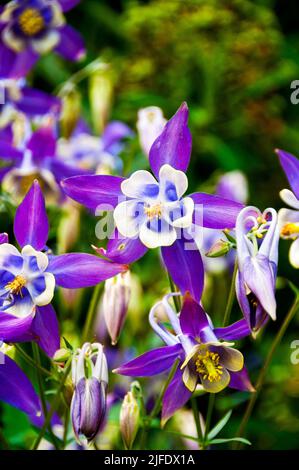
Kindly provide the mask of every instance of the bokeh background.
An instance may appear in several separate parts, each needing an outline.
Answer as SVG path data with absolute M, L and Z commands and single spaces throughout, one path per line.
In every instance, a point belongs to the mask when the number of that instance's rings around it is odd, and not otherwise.
M 249 180 L 250 203 L 262 208 L 270 206 L 280 209 L 279 191 L 288 185 L 273 150 L 278 147 L 299 155 L 299 107 L 290 103 L 291 82 L 299 78 L 299 9 L 297 0 L 155 0 L 147 1 L 125 0 L 84 0 L 68 16 L 70 23 L 78 29 L 85 38 L 88 54 L 85 62 L 79 66 L 70 64 L 51 54 L 42 59 L 29 80 L 35 86 L 50 92 L 60 92 L 71 75 L 98 58 L 109 65 L 104 77 L 93 74 L 78 83 L 75 93 L 80 93 L 82 100 L 82 113 L 99 133 L 101 124 L 98 106 L 91 108 L 90 103 L 96 103 L 98 86 L 108 98 L 105 109 L 110 118 L 122 120 L 135 129 L 138 108 L 151 105 L 160 106 L 168 119 L 184 100 L 190 107 L 190 125 L 193 137 L 193 153 L 189 175 L 190 190 L 214 191 L 217 179 L 224 172 L 236 169 L 242 170 Z M 299 338 L 299 315 L 293 321 L 276 353 L 268 374 L 267 380 L 248 427 L 248 437 L 255 449 L 299 449 L 299 365 L 291 365 L 291 342 Z M 149 309 L 167 290 L 167 277 L 158 268 L 159 258 L 157 252 L 150 252 L 132 268 L 136 283 L 134 296 L 121 340 L 113 352 L 119 364 L 121 355 L 130 350 L 135 354 L 160 343 L 147 331 L 146 318 Z M 289 241 L 281 241 L 278 289 L 278 321 L 268 325 L 255 341 L 248 339 L 242 345 L 253 384 L 274 336 L 292 301 L 293 294 L 287 285 L 286 278 L 299 287 L 299 273 L 288 264 Z M 79 342 L 80 326 L 83 322 L 90 294 L 88 289 L 72 307 L 63 299 L 55 304 L 67 339 Z M 233 407 L 233 416 L 220 437 L 232 437 L 236 431 L 249 394 L 227 390 L 217 397 L 213 423 Z M 230 273 L 210 276 L 207 282 L 205 307 L 216 323 L 222 321 L 229 285 Z M 21 414 L 3 404 L 1 416 L 9 440 L 17 446 L 23 446 L 29 437 L 26 419 Z M 90 243 L 97 243 L 94 233 L 95 219 L 83 212 L 80 235 L 75 248 L 90 251 Z M 173 434 L 157 430 L 152 432 L 148 444 L 150 448 L 183 448 L 186 444 Z M 123 155 L 125 167 L 129 164 L 131 169 L 147 167 L 147 160 L 142 154 L 137 141 L 133 140 Z M 119 447 L 116 433 L 118 412 L 117 407 L 113 413 L 108 441 L 110 446 Z M 191 417 L 180 415 L 172 426 L 188 434 L 185 424 Z M 160 385 L 151 379 L 143 382 L 146 394 Z M 199 403 L 200 409 L 205 415 L 207 401 L 204 395 Z M 240 312 L 236 304 L 233 311 L 233 319 L 240 319 Z M 56 243 L 54 226 L 52 242 Z

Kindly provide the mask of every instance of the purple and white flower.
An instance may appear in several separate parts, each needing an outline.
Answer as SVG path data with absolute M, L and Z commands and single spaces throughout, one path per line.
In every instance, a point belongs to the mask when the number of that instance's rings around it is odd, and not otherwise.
M 49 225 L 45 208 L 45 202 L 39 184 L 35 181 L 17 210 L 14 222 L 14 233 L 18 243 L 21 248 L 21 252 L 9 243 L 0 244 L 0 339 L 5 342 L 36 341 L 49 356 L 53 356 L 60 344 L 58 324 L 55 313 L 50 303 L 54 293 L 55 285 L 67 288 L 77 288 L 93 286 L 121 272 L 126 271 L 126 266 L 110 262 L 89 254 L 79 253 L 72 253 L 56 256 L 50 253 L 46 246 L 49 229 Z
M 249 206 L 242 210 L 238 216 L 236 226 L 237 253 L 238 261 L 238 271 L 236 281 L 236 292 L 239 304 L 250 329 L 256 333 L 270 317 L 274 320 L 276 319 L 276 311 L 275 288 L 277 272 L 279 233 L 277 212 L 271 208 L 266 209 L 263 213 L 255 207 Z
M 250 331 L 244 319 L 224 328 L 214 328 L 213 324 L 201 306 L 188 293 L 184 298 L 183 306 L 179 317 L 169 304 L 169 299 L 177 294 L 170 294 L 165 297 L 152 308 L 149 315 L 149 321 L 156 334 L 163 340 L 166 346 L 148 352 L 117 368 L 114 372 L 123 375 L 135 377 L 153 376 L 169 370 L 177 360 L 178 366 L 173 379 L 167 388 L 163 398 L 162 417 L 162 423 L 166 422 L 173 414 L 187 402 L 198 385 L 204 390 L 210 393 L 218 393 L 227 386 L 241 390 L 253 391 L 245 366 L 242 354 L 232 347 L 233 343 L 226 342 L 239 339 L 249 335 Z M 171 326 L 171 331 L 156 318 L 156 312 L 163 306 L 168 321 Z
M 40 55 L 47 53 L 53 49 L 64 57 L 69 60 L 77 60 L 81 59 L 85 52 L 83 42 L 81 36 L 70 26 L 66 24 L 63 12 L 73 8 L 80 0 L 13 0 L 1 8 L 0 15 L 0 78 L 22 78 L 29 72 L 38 59 Z

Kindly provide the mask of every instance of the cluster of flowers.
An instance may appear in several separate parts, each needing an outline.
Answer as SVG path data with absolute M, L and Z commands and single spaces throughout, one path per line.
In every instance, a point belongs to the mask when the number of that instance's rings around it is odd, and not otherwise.
M 60 99 L 28 87 L 24 78 L 40 55 L 53 49 L 68 59 L 77 61 L 85 50 L 79 34 L 65 24 L 63 13 L 74 6 L 79 0 L 14 0 L 0 10 L 0 78 L 5 92 L 0 111 L 0 156 L 3 163 L 0 170 L 2 188 L 18 200 L 24 196 L 16 211 L 14 222 L 14 235 L 19 248 L 10 243 L 5 233 L 0 235 L 0 338 L 5 345 L 33 341 L 51 358 L 61 374 L 72 370 L 73 391 L 71 413 L 75 437 L 93 441 L 105 422 L 107 402 L 108 368 L 102 344 L 85 342 L 79 350 L 61 349 L 59 327 L 55 312 L 51 304 L 56 286 L 71 289 L 94 286 L 106 280 L 103 309 L 108 331 L 114 345 L 120 336 L 127 311 L 130 292 L 129 265 L 139 260 L 150 249 L 160 248 L 163 265 L 177 289 L 153 306 L 149 314 L 149 325 L 166 345 L 147 352 L 115 369 L 114 373 L 134 377 L 145 377 L 163 373 L 176 365 L 175 372 L 163 395 L 162 423 L 166 422 L 176 411 L 185 405 L 196 390 L 218 393 L 227 386 L 241 390 L 254 391 L 241 353 L 232 342 L 250 335 L 256 336 L 270 318 L 276 319 L 275 287 L 277 272 L 279 235 L 294 240 L 290 252 L 290 262 L 299 268 L 299 162 L 295 157 L 283 151 L 277 151 L 293 192 L 285 188 L 280 196 L 293 210 L 282 209 L 280 217 L 272 207 L 261 212 L 258 208 L 244 205 L 246 198 L 246 183 L 239 172 L 227 175 L 219 182 L 216 195 L 197 192 L 187 196 L 188 180 L 186 175 L 191 155 L 192 140 L 188 124 L 188 106 L 184 103 L 167 123 L 160 109 L 154 107 L 140 111 L 137 127 L 143 152 L 148 156 L 151 171 L 139 170 L 126 177 L 106 174 L 123 170 L 119 154 L 126 138 L 132 136 L 132 132 L 125 124 L 116 121 L 109 124 L 100 138 L 94 137 L 82 119 L 68 140 L 59 138 L 58 123 L 61 107 Z M 106 249 L 96 248 L 96 254 L 74 253 L 55 255 L 47 245 L 49 226 L 45 204 L 52 196 L 68 205 L 71 199 L 94 211 L 111 209 L 115 228 L 108 241 Z M 216 327 L 201 303 L 205 273 L 216 267 L 203 254 L 208 248 L 210 257 L 219 257 L 229 253 L 224 262 L 229 264 L 238 263 L 234 286 L 243 318 L 233 324 Z M 42 427 L 49 417 L 31 383 L 19 366 L 6 354 L 0 369 L 0 398 L 26 413 L 35 426 Z M 124 435 L 128 446 L 136 429 L 128 424 L 137 413 L 132 392 L 127 393 L 122 411 Z M 60 418 L 52 413 L 50 420 L 60 423 Z

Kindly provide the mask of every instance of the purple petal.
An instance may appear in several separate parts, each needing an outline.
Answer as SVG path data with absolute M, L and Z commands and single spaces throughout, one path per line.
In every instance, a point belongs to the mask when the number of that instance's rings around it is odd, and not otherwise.
M 37 417 L 41 415 L 41 410 L 40 401 L 31 383 L 25 374 L 13 360 L 9 356 L 4 356 L 4 363 L 0 365 L 0 401 L 3 401 L 15 407 L 28 415 L 33 422 Z
M 122 237 L 119 233 L 116 228 L 111 239 L 109 239 L 107 246 L 107 251 L 102 248 L 97 249 L 98 252 L 108 258 L 114 262 L 125 264 L 130 264 L 136 261 L 142 257 L 147 251 L 147 247 L 140 242 L 139 238 L 131 238 L 133 239 Z
M 116 207 L 122 197 L 121 184 L 124 178 L 108 175 L 93 175 L 89 176 L 80 176 L 68 178 L 61 183 L 62 188 L 67 195 L 76 201 L 91 209 L 96 210 L 99 205 L 107 206 L 111 206 L 111 210 Z
M 199 302 L 201 297 L 204 281 L 204 271 L 202 259 L 199 251 L 193 249 L 191 250 L 185 249 L 186 240 L 182 238 L 176 240 L 174 244 L 168 247 L 162 247 L 161 251 L 164 263 L 175 284 L 178 286 L 182 294 L 189 292 L 194 299 Z
M 23 152 L 22 152 L 14 147 L 9 143 L 1 139 L 0 144 L 0 158 L 2 159 L 15 160 L 21 160 L 23 157 Z
M 21 89 L 21 99 L 14 103 L 17 108 L 22 112 L 29 116 L 43 115 L 52 112 L 59 113 L 61 106 L 61 102 L 58 98 L 45 93 L 41 91 L 30 88 L 25 87 Z
M 10 314 L 4 312 L 0 312 L 0 340 L 4 342 L 9 343 L 24 342 L 33 340 L 33 335 L 31 331 L 31 327 L 34 317 L 34 313 L 23 318 L 19 318 Z
M 58 29 L 60 33 L 61 39 L 58 45 L 56 46 L 55 51 L 62 55 L 66 59 L 72 61 L 77 61 L 83 58 L 85 51 L 84 43 L 82 38 L 80 34 L 74 29 L 70 25 L 65 25 Z
M 8 78 L 19 79 L 27 75 L 37 60 L 39 56 L 31 50 L 27 48 L 24 52 L 16 53 L 7 47 L 3 44 L 0 44 L 0 79 L 4 79 Z
M 187 293 L 184 298 L 182 309 L 180 315 L 180 323 L 182 330 L 184 334 L 189 335 L 195 338 L 199 337 L 202 329 L 209 327 L 209 322 L 206 314 L 200 305 Z
M 8 234 L 6 233 L 1 233 L 0 236 L 0 244 L 7 243 L 9 243 Z
M 279 158 L 282 167 L 288 180 L 291 187 L 296 197 L 299 198 L 299 160 L 293 155 L 287 152 L 278 149 L 276 152 Z
M 113 263 L 93 255 L 81 253 L 71 253 L 57 256 L 51 256 L 49 259 L 49 263 L 47 271 L 52 272 L 55 277 L 57 285 L 67 288 L 80 288 L 93 286 L 107 279 L 127 270 L 127 266 L 122 264 Z
M 58 0 L 59 4 L 60 4 L 63 11 L 64 12 L 66 12 L 70 10 L 75 7 L 79 2 L 80 4 L 80 0 Z
M 106 127 L 101 137 L 102 139 L 103 147 L 107 150 L 114 144 L 125 138 L 133 135 L 133 134 L 130 128 L 125 124 L 120 121 L 111 121 Z
M 34 318 L 32 323 L 31 330 L 34 335 L 34 339 L 43 350 L 49 357 L 53 357 L 55 353 L 60 346 L 59 326 L 55 311 L 51 304 L 41 307 L 37 307 L 36 314 Z
M 188 167 L 190 159 L 192 146 L 192 140 L 190 131 L 188 127 L 188 108 L 186 103 L 183 103 L 173 117 L 168 121 L 159 137 L 155 141 L 150 149 L 149 158 L 150 164 L 154 173 L 158 178 L 160 169 L 164 164 L 168 164 L 177 169 L 185 172 Z
M 178 368 L 175 374 L 173 379 L 168 386 L 164 395 L 162 405 L 162 419 L 161 423 L 163 427 L 170 417 L 171 418 L 176 411 L 184 406 L 191 397 L 193 392 L 190 392 L 184 384 L 182 378 L 182 371 Z
M 166 371 L 171 368 L 175 360 L 179 357 L 182 352 L 182 348 L 181 344 L 177 344 L 173 346 L 167 346 L 159 348 L 149 351 L 116 369 L 114 372 L 123 375 L 134 377 L 140 377 L 151 376 L 159 374 Z
M 222 327 L 214 329 L 214 332 L 218 339 L 226 340 L 230 341 L 231 340 L 238 340 L 245 337 L 250 335 L 251 331 L 246 320 L 244 319 L 243 319 L 236 322 L 231 325 L 226 327 Z
M 32 152 L 34 163 L 39 164 L 47 157 L 53 157 L 55 152 L 56 146 L 56 139 L 52 128 L 48 127 L 42 127 L 33 133 L 26 147 Z
M 236 372 L 231 372 L 230 370 L 230 380 L 229 387 L 235 389 L 239 390 L 244 391 L 254 392 L 255 390 L 252 384 L 251 384 L 249 376 L 246 367 L 242 367 L 244 368 L 240 371 Z
M 195 193 L 189 196 L 194 200 L 195 206 L 194 217 L 194 224 L 208 228 L 217 229 L 234 228 L 236 223 L 237 216 L 244 206 L 237 202 L 221 198 L 217 196 L 204 193 Z
M 14 222 L 14 231 L 16 239 L 20 246 L 30 245 L 34 248 L 39 251 L 45 247 L 48 237 L 49 227 L 44 198 L 38 182 L 35 180 L 22 202 L 17 209 Z

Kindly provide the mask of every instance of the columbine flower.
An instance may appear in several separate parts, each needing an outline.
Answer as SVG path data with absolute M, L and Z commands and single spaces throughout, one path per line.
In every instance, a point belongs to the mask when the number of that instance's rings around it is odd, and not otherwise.
M 240 307 L 249 326 L 253 332 L 258 331 L 268 318 L 269 315 L 274 321 L 276 318 L 276 311 L 275 288 L 278 259 L 278 250 L 279 234 L 276 211 L 270 207 L 262 213 L 255 207 L 248 206 L 241 211 L 237 219 L 236 228 L 238 271 L 236 283 L 236 292 Z
M 77 350 L 72 363 L 72 378 L 75 389 L 71 405 L 71 414 L 73 427 L 78 443 L 83 436 L 91 443 L 96 437 L 105 418 L 108 380 L 108 370 L 106 358 L 101 344 L 97 343 L 85 343 L 82 348 Z
M 114 176 L 99 175 L 73 177 L 62 182 L 62 186 L 67 195 L 91 209 L 98 210 L 104 207 L 106 211 L 109 205 L 114 212 L 114 218 L 117 230 L 114 234 L 117 241 L 113 245 L 112 255 L 116 258 L 134 260 L 143 255 L 146 249 L 161 246 L 164 262 L 174 281 L 183 293 L 189 290 L 196 300 L 200 300 L 203 284 L 203 269 L 201 257 L 193 241 L 198 235 L 198 225 L 216 229 L 234 228 L 236 217 L 243 206 L 241 204 L 204 193 L 195 193 L 188 197 L 184 196 L 189 182 L 184 172 L 188 169 L 191 152 L 191 136 L 188 126 L 188 108 L 184 102 L 177 112 L 165 126 L 162 133 L 155 141 L 150 150 L 149 161 L 155 177 L 148 171 L 137 171 L 126 179 Z M 188 241 L 194 249 L 188 249 Z
M 178 368 L 164 395 L 162 413 L 162 422 L 164 423 L 180 408 L 187 402 L 196 388 L 197 384 L 201 384 L 202 388 L 208 392 L 213 393 L 219 392 L 228 386 L 242 390 L 253 391 L 245 368 L 242 354 L 232 347 L 232 343 L 223 342 L 219 340 L 234 340 L 246 336 L 251 332 L 243 319 L 226 328 L 214 328 L 209 318 L 200 305 L 187 294 L 184 299 L 184 303 L 179 318 L 168 303 L 169 298 L 177 294 L 171 294 L 164 297 L 163 301 L 156 304 L 152 309 L 149 315 L 150 324 L 167 346 L 150 351 L 123 365 L 113 372 L 133 377 L 152 376 L 164 372 L 171 368 L 175 361 L 179 360 Z M 162 304 L 172 328 L 173 332 L 168 331 L 155 317 L 155 313 Z
M 72 253 L 56 256 L 48 252 L 46 246 L 49 228 L 44 199 L 39 185 L 36 180 L 17 210 L 14 223 L 14 233 L 21 250 L 8 243 L 0 244 L 0 339 L 5 342 L 34 341 L 38 342 L 48 355 L 52 356 L 59 347 L 59 338 L 58 325 L 54 310 L 50 304 L 54 293 L 54 285 L 69 288 L 78 288 L 92 286 L 127 269 L 124 265 L 110 263 L 90 254 Z
M 138 131 L 140 144 L 143 151 L 146 156 L 148 156 L 152 145 L 156 139 L 162 132 L 165 125 L 167 121 L 163 115 L 163 111 L 158 107 L 154 106 L 143 108 L 138 111 L 138 120 L 136 126 Z
M 8 125 L 21 113 L 30 118 L 34 118 L 49 114 L 58 114 L 61 106 L 60 100 L 56 97 L 47 94 L 41 91 L 27 87 L 23 80 L 1 80 L 0 85 L 3 89 L 4 93 L 4 97 L 3 104 L 0 104 L 0 128 L 3 128 Z
M 107 125 L 100 137 L 93 136 L 87 127 L 83 126 L 82 123 L 78 125 L 70 139 L 61 139 L 58 141 L 57 154 L 62 160 L 74 166 L 97 174 L 102 173 L 111 173 L 111 171 L 122 171 L 123 164 L 119 154 L 123 148 L 123 140 L 128 137 L 132 136 L 132 132 L 129 127 L 119 121 L 113 121 Z
M 277 150 L 281 165 L 287 177 L 292 190 L 284 189 L 280 192 L 280 198 L 293 209 L 281 209 L 279 212 L 279 218 L 280 234 L 282 238 L 293 240 L 289 253 L 289 261 L 295 268 L 299 268 L 299 162 L 297 158 L 291 154 L 281 150 Z
M 45 194 L 57 200 L 61 197 L 61 193 L 59 184 L 62 179 L 68 176 L 83 174 L 83 170 L 62 162 L 56 155 L 56 138 L 52 127 L 50 125 L 41 127 L 33 133 L 26 136 L 24 141 L 17 147 L 6 141 L 0 141 L 0 156 L 8 163 L 2 170 L 2 187 L 8 192 L 13 194 L 16 199 L 24 195 L 34 179 L 38 179 L 44 190 Z
M 20 78 L 26 75 L 30 70 L 40 55 L 48 52 L 54 49 L 64 57 L 70 60 L 79 60 L 84 55 L 84 46 L 80 35 L 72 28 L 65 24 L 65 20 L 63 12 L 73 8 L 80 0 L 15 0 L 8 3 L 0 12 L 0 50 L 2 58 L 0 68 L 0 78 Z

